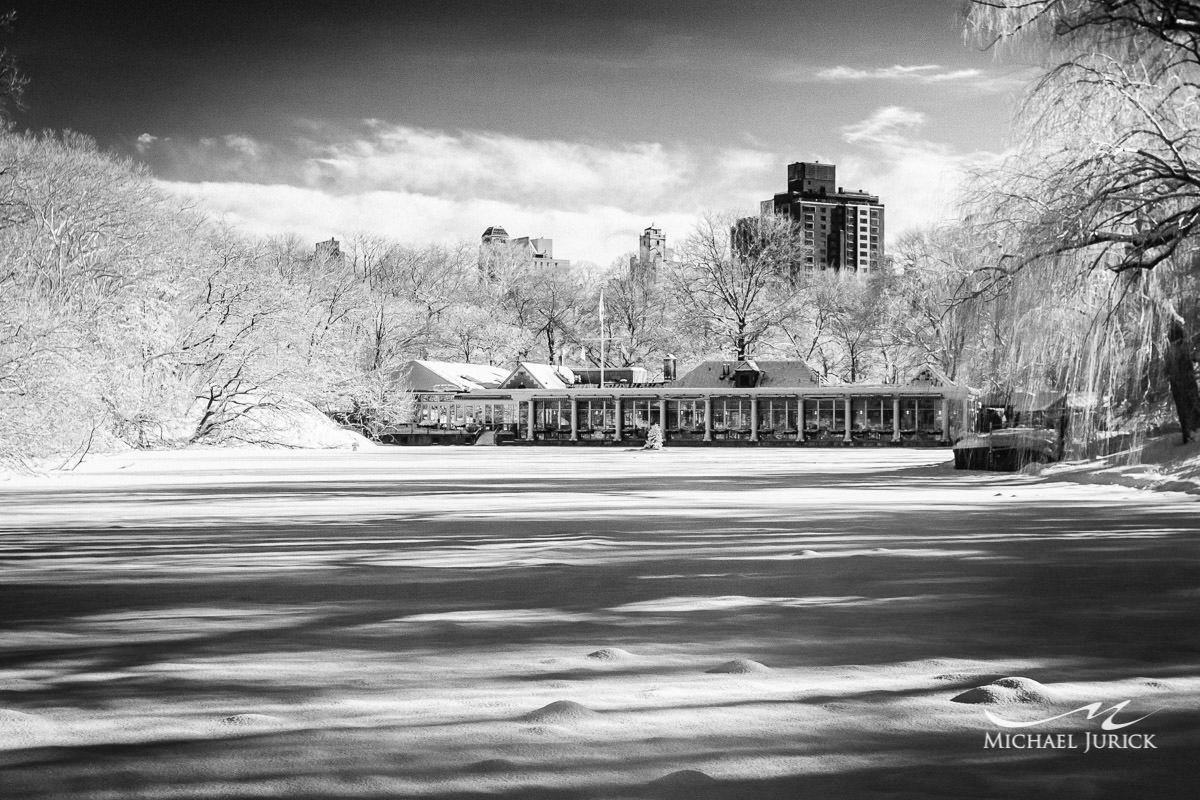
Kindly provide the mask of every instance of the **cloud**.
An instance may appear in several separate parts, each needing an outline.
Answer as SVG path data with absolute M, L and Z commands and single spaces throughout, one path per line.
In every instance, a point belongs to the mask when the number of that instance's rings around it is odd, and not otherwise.
M 906 141 L 905 135 L 925 124 L 926 116 L 921 112 L 897 106 L 888 106 L 879 109 L 868 118 L 843 128 L 843 139 L 851 143 L 899 145 Z
M 990 71 L 978 68 L 953 68 L 937 64 L 897 65 L 867 68 L 840 65 L 819 68 L 811 65 L 792 65 L 777 68 L 774 73 L 777 80 L 794 83 L 811 83 L 815 82 L 836 83 L 888 82 L 902 85 L 950 88 L 957 88 L 980 93 L 1005 93 L 1017 90 L 1028 84 L 1033 75 L 1028 68 L 1008 68 L 1005 72 Z
M 147 133 L 143 133 L 138 136 L 135 142 L 135 147 L 139 153 L 145 154 L 153 146 L 155 142 L 159 141 L 159 137 Z
M 349 128 L 310 122 L 289 138 L 265 141 L 239 133 L 188 141 L 144 135 L 135 143 L 168 191 L 189 198 L 229 223 L 257 234 L 295 233 L 312 240 L 370 232 L 410 243 L 475 241 L 488 225 L 502 225 L 513 235 L 552 237 L 556 256 L 608 266 L 619 255 L 636 250 L 638 233 L 652 221 L 663 228 L 675 247 L 703 213 L 729 210 L 756 214 L 760 202 L 783 188 L 785 166 L 796 154 L 774 151 L 751 137 L 727 147 L 657 142 L 585 142 L 530 138 L 495 132 L 434 130 L 370 120 Z M 949 213 L 948 201 L 967 167 L 991 154 L 965 153 L 928 138 L 925 113 L 893 104 L 841 129 L 841 147 L 805 156 L 837 164 L 841 184 L 874 192 L 887 204 L 889 241 L 909 226 L 927 224 Z
M 651 142 L 584 142 L 529 138 L 487 131 L 443 131 L 369 120 L 349 129 L 313 123 L 288 140 L 262 141 L 240 134 L 191 140 L 156 140 L 139 149 L 169 191 L 190 196 L 234 224 L 261 234 L 296 232 L 317 238 L 366 230 L 416 242 L 476 240 L 486 226 L 500 223 L 513 235 L 542 235 L 555 239 L 555 255 L 607 265 L 620 254 L 636 249 L 638 233 L 653 220 L 676 242 L 690 231 L 699 212 L 735 208 L 752 214 L 765 194 L 755 188 L 776 183 L 770 177 L 781 169 L 779 156 L 753 144 L 719 147 Z
M 673 236 L 682 237 L 696 221 L 690 213 L 664 212 L 654 215 L 603 204 L 584 204 L 562 209 L 524 207 L 502 199 L 476 197 L 464 200 L 425 194 L 385 190 L 336 195 L 318 188 L 256 183 L 158 181 L 163 189 L 200 204 L 224 222 L 258 236 L 296 232 L 314 242 L 332 235 L 343 239 L 358 233 L 373 233 L 409 243 L 439 243 L 476 242 L 486 226 L 501 223 L 512 235 L 544 235 L 554 239 L 555 256 L 607 266 L 618 255 L 636 249 L 639 232 L 652 221 Z
M 865 188 L 881 197 L 886 206 L 886 228 L 892 240 L 906 229 L 930 224 L 953 216 L 957 193 L 970 169 L 996 159 L 998 154 L 987 151 L 961 152 L 946 144 L 922 137 L 922 132 L 928 121 L 926 115 L 916 110 L 898 106 L 886 106 L 878 109 L 867 118 L 841 128 L 842 139 L 852 149 L 839 157 L 838 170 L 845 177 L 869 176 L 870 185 Z
M 832 81 L 897 80 L 905 80 L 921 83 L 943 83 L 949 81 L 962 81 L 979 79 L 985 74 L 982 70 L 974 68 L 951 70 L 938 65 L 898 65 L 868 69 L 863 69 L 844 66 L 837 66 L 820 70 L 815 74 L 818 79 Z

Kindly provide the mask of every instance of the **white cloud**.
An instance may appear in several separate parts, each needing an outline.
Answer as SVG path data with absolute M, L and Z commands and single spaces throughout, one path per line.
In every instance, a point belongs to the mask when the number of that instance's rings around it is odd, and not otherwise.
M 608 205 L 582 205 L 568 209 L 531 208 L 498 199 L 475 198 L 465 200 L 396 191 L 372 191 L 350 194 L 333 194 L 317 188 L 272 184 L 159 181 L 164 189 L 197 202 L 225 222 L 254 234 L 267 235 L 294 232 L 315 241 L 332 236 L 343 238 L 364 231 L 411 243 L 477 241 L 485 226 L 501 223 L 513 235 L 543 235 L 555 240 L 555 255 L 606 266 L 618 255 L 636 249 L 636 239 L 642 228 L 653 221 L 677 238 L 683 236 L 696 221 L 691 214 L 674 212 L 651 215 Z
M 187 144 L 176 141 L 157 153 L 164 186 L 174 193 L 189 195 L 231 223 L 261 234 L 296 232 L 314 239 L 363 230 L 414 242 L 476 240 L 485 227 L 500 223 L 513 235 L 542 235 L 554 239 L 556 256 L 605 264 L 636 247 L 639 231 L 653 220 L 676 242 L 690 231 L 698 214 L 710 210 L 757 210 L 762 185 L 773 185 L 772 173 L 783 170 L 777 155 L 751 145 L 719 148 L 652 142 L 576 142 L 533 139 L 485 131 L 440 131 L 369 121 L 356 131 L 313 128 L 303 141 L 263 143 L 239 134 Z
M 819 70 L 816 74 L 818 79 L 834 81 L 893 80 L 907 80 L 920 83 L 937 83 L 949 81 L 962 81 L 976 79 L 984 76 L 984 71 L 974 68 L 951 70 L 939 65 L 898 65 L 868 69 L 839 66 Z
M 907 229 L 932 223 L 952 216 L 958 191 L 970 167 L 996 158 L 997 154 L 985 151 L 959 152 L 947 144 L 923 138 L 920 133 L 927 123 L 926 115 L 916 110 L 897 106 L 886 106 L 878 109 L 867 118 L 842 128 L 842 139 L 854 149 L 838 158 L 838 172 L 847 178 L 862 176 L 869 183 L 863 187 L 879 196 L 886 205 L 886 231 L 891 242 Z
M 774 73 L 777 80 L 793 83 L 809 83 L 816 82 L 839 83 L 887 82 L 916 86 L 939 86 L 945 88 L 956 88 L 979 93 L 1005 93 L 1015 91 L 1028 84 L 1033 74 L 1028 68 L 1007 68 L 1003 71 L 974 68 L 954 68 L 936 64 L 900 65 L 866 68 L 841 65 L 826 67 L 790 64 L 776 69 Z
M 137 137 L 135 144 L 137 151 L 144 154 L 153 146 L 155 142 L 159 141 L 159 137 L 152 135 L 147 132 L 145 132 Z
M 637 235 L 651 221 L 662 227 L 675 245 L 689 233 L 700 213 L 729 210 L 755 214 L 760 201 L 783 189 L 785 164 L 800 157 L 835 162 L 843 186 L 871 190 L 887 204 L 889 240 L 911 225 L 926 224 L 942 216 L 967 165 L 990 154 L 961 152 L 925 137 L 926 116 L 918 110 L 889 105 L 841 130 L 841 152 L 775 152 L 753 140 L 722 148 L 659 142 L 579 142 L 527 138 L 486 131 L 438 131 L 372 121 L 353 131 L 312 125 L 301 140 L 265 142 L 241 134 L 187 142 L 163 139 L 144 142 L 151 164 L 157 155 L 165 189 L 191 198 L 232 224 L 258 234 L 296 233 L 313 241 L 360 232 L 376 233 L 411 243 L 475 241 L 488 225 L 502 224 L 512 235 L 545 236 L 554 239 L 556 256 L 607 266 L 619 255 L 636 249 Z
M 927 117 L 921 112 L 897 106 L 888 106 L 879 109 L 868 118 L 843 128 L 843 138 L 850 143 L 858 143 L 900 145 L 907 141 L 905 134 L 923 126 Z

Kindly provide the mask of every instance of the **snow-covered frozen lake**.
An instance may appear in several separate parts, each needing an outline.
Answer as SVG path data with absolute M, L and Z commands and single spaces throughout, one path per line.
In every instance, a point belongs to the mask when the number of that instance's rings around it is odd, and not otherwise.
M 1200 509 L 1192 496 L 1051 481 L 1029 476 L 954 472 L 946 450 L 872 450 L 468 448 L 379 448 L 355 452 L 223 450 L 129 454 L 96 458 L 72 474 L 0 480 L 0 796 L 46 798 L 339 797 L 680 798 L 1195 797 L 1200 786 L 1192 763 L 1200 745 Z M 1125 702 L 1115 721 L 1143 747 L 1083 752 L 1104 718 L 1079 715 L 1007 730 L 987 716 L 1033 723 L 1093 703 Z M 986 746 L 988 734 L 1073 734 L 1074 748 Z M 1032 699 L 991 685 L 984 704 L 951 701 L 959 694 L 1009 676 L 1037 681 Z

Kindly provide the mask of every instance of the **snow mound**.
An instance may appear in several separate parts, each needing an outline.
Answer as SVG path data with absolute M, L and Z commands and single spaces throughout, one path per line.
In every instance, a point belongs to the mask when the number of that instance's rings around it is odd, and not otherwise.
M 721 664 L 706 671 L 708 674 L 741 674 L 762 673 L 769 672 L 770 668 L 757 661 L 746 659 L 736 659 Z
M 270 715 L 251 713 L 237 714 L 222 718 L 219 722 L 221 725 L 234 727 L 272 726 L 280 724 L 283 721 L 278 718 Z
M 685 769 L 670 773 L 650 782 L 648 786 L 655 790 L 654 794 L 666 793 L 665 796 L 672 797 L 689 798 L 694 797 L 696 792 L 701 792 L 714 786 L 718 783 L 716 779 L 701 771 L 692 769 Z
M 587 658 L 602 661 L 619 661 L 634 658 L 633 654 L 625 650 L 618 648 L 604 648 L 587 654 Z
M 522 719 L 529 722 L 551 723 L 575 721 L 596 717 L 596 712 L 576 702 L 563 700 L 553 702 L 543 707 L 524 715 Z
M 1045 686 L 1031 679 L 1020 677 L 1006 677 L 994 681 L 990 684 L 973 688 L 952 698 L 953 702 L 972 704 L 1045 704 L 1055 701 L 1052 693 Z
M 357 433 L 341 427 L 310 403 L 293 397 L 280 398 L 250 397 L 246 402 L 257 403 L 241 416 L 224 424 L 211 436 L 205 439 L 205 443 L 224 445 L 256 445 L 272 447 L 315 449 L 362 449 L 376 447 L 374 443 Z

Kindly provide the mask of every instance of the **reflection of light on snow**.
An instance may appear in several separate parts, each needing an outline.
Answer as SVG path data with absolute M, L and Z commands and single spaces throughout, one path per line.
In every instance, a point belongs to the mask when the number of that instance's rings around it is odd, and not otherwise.
M 392 623 L 436 623 L 441 622 L 474 625 L 485 627 L 500 627 L 568 622 L 592 622 L 604 619 L 598 615 L 568 612 L 555 609 L 503 609 L 458 611 L 412 615 L 388 621 Z
M 714 560 L 792 560 L 819 559 L 861 556 L 881 557 L 885 556 L 955 558 L 980 555 L 982 551 L 968 550 L 950 550 L 934 548 L 910 549 L 876 548 L 868 549 L 823 550 L 819 552 L 799 553 L 792 552 L 778 553 L 767 553 L 752 555 L 739 555 L 710 557 Z
M 619 613 L 642 613 L 714 611 L 758 607 L 791 607 L 868 605 L 895 602 L 910 602 L 946 598 L 942 595 L 918 595 L 913 596 L 878 598 L 869 598 L 857 596 L 767 597 L 732 596 L 705 597 L 701 596 L 682 596 L 630 603 L 607 609 Z

